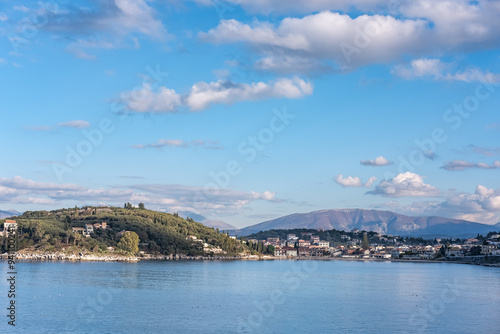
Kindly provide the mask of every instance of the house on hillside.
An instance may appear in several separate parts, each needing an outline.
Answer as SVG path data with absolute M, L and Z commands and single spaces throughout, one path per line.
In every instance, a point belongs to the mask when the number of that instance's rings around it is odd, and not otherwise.
M 309 246 L 312 244 L 308 241 L 307 241 L 300 239 L 298 242 L 298 246 L 300 247 L 304 247 Z
M 320 248 L 328 248 L 329 246 L 329 242 L 327 241 L 320 241 L 317 243 Z
M 490 245 L 481 245 L 481 255 L 492 255 L 492 254 L 498 247 L 494 245 L 488 244 Z
M 91 235 L 89 234 L 94 233 L 94 226 L 91 224 L 85 224 L 85 229 L 86 235 Z
M 14 235 L 17 229 L 17 225 L 16 221 L 12 220 L 6 220 L 4 224 L 3 234 L 6 235 L 9 230 L 13 231 Z
M 72 227 L 72 232 L 75 233 L 79 233 L 83 235 L 85 231 L 85 229 L 81 227 Z
M 94 230 L 99 229 L 107 229 L 107 223 L 105 222 L 100 222 L 102 223 L 97 223 L 93 224 Z

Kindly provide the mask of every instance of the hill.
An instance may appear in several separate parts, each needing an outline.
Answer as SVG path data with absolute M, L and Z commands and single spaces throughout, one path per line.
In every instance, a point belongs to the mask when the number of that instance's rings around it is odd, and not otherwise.
M 231 238 L 227 234 L 218 233 L 215 229 L 207 227 L 191 219 L 187 220 L 180 217 L 176 214 L 162 213 L 145 209 L 106 207 L 89 207 L 75 208 L 50 211 L 28 211 L 14 219 L 18 222 L 18 250 L 29 248 L 48 251 L 61 251 L 69 248 L 85 250 L 96 253 L 108 253 L 108 247 L 116 247 L 120 239 L 119 232 L 124 231 L 135 232 L 139 237 L 140 249 L 148 253 L 163 254 L 167 255 L 174 254 L 201 255 L 207 252 L 203 245 L 205 243 L 216 252 L 220 250 L 229 255 L 240 253 L 246 251 L 246 246 Z M 97 228 L 88 238 L 78 232 L 72 232 L 73 227 L 83 227 L 87 224 L 99 224 L 106 221 L 107 229 Z M 5 242 L 2 242 L 2 254 L 5 250 Z
M 355 228 L 362 230 L 371 231 L 386 234 L 405 236 L 416 236 L 429 238 L 444 237 L 471 237 L 477 235 L 477 233 L 487 233 L 498 229 L 497 226 L 483 224 L 462 220 L 452 219 L 440 217 L 412 217 L 388 211 L 356 209 L 342 209 L 338 210 L 324 210 L 307 213 L 298 213 L 289 215 L 234 231 L 236 234 L 245 236 L 262 231 L 274 229 L 293 229 L 298 228 L 331 230 L 332 229 L 349 231 Z

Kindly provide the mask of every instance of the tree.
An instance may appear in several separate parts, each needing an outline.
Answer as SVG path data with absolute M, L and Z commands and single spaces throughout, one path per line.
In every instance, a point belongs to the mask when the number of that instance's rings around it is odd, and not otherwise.
M 139 203 L 138 208 L 141 209 L 145 209 L 145 207 L 144 203 L 140 202 L 142 203 Z
M 446 254 L 446 249 L 447 249 L 446 245 L 442 245 L 442 247 L 440 249 L 439 253 L 441 257 L 444 257 Z
M 65 229 L 67 230 L 71 229 L 69 227 L 71 223 L 71 217 L 68 215 L 66 215 L 65 220 Z
M 368 238 L 367 233 L 364 233 L 363 236 L 363 240 L 362 245 L 363 249 L 369 249 L 369 242 Z
M 117 248 L 121 249 L 128 252 L 135 254 L 139 251 L 138 247 L 139 241 L 139 237 L 136 232 L 126 231 L 122 236 L 119 241 L 117 245 Z

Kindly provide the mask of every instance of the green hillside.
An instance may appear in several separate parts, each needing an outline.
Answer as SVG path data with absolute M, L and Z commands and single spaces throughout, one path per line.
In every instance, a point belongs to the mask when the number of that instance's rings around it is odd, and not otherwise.
M 80 249 L 95 253 L 108 253 L 108 247 L 114 247 L 118 253 L 128 253 L 118 245 L 120 240 L 119 232 L 128 231 L 136 233 L 139 238 L 139 249 L 146 253 L 167 255 L 174 254 L 199 255 L 210 254 L 210 250 L 204 251 L 204 243 L 209 244 L 215 251 L 219 248 L 228 255 L 232 255 L 243 252 L 250 252 L 249 248 L 245 245 L 225 234 L 196 222 L 191 219 L 184 219 L 175 214 L 162 213 L 145 209 L 133 208 L 129 203 L 125 208 L 109 207 L 91 207 L 62 209 L 51 211 L 29 211 L 20 216 L 14 218 L 18 224 L 18 251 L 24 249 L 50 251 L 72 251 Z M 72 227 L 85 227 L 85 224 L 99 224 L 103 222 L 107 224 L 107 229 L 97 229 L 87 237 L 77 232 L 72 231 Z M 5 252 L 5 237 L 0 251 Z M 191 236 L 197 237 L 195 242 Z M 4 220 L 0 220 L 3 226 Z

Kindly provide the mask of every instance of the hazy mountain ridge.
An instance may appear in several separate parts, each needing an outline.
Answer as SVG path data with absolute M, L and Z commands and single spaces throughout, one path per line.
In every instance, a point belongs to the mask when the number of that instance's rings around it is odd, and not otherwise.
M 219 230 L 233 230 L 237 229 L 236 227 L 223 221 L 214 220 L 210 220 L 203 216 L 192 212 L 190 211 L 180 211 L 179 214 L 182 218 L 191 218 L 195 221 L 200 223 L 208 227 L 219 228 Z
M 0 219 L 2 219 L 17 216 L 22 214 L 22 213 L 15 210 L 10 210 L 4 211 L 0 210 Z
M 333 229 L 349 231 L 355 228 L 362 230 L 378 232 L 384 234 L 407 236 L 448 237 L 463 237 L 474 236 L 478 233 L 487 233 L 491 231 L 497 231 L 500 227 L 500 223 L 496 225 L 488 225 L 462 220 L 434 216 L 426 217 L 413 217 L 400 214 L 389 211 L 356 209 L 342 209 L 338 210 L 323 210 L 306 213 L 297 213 L 285 216 L 241 229 L 233 232 L 245 236 L 260 231 L 274 229 L 284 229 L 301 228 L 316 229 L 321 228 L 326 230 Z

